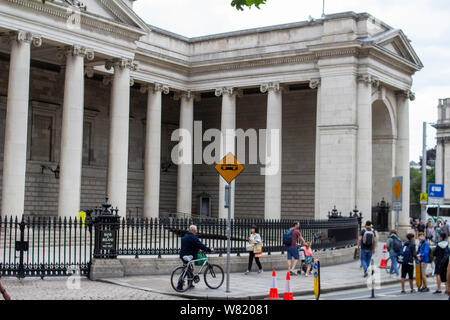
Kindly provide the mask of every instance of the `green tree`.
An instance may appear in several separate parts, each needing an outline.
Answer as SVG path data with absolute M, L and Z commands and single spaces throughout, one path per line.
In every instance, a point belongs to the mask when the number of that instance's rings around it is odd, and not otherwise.
M 239 10 L 243 11 L 245 7 L 252 8 L 250 7 L 254 6 L 259 9 L 261 4 L 265 4 L 267 0 L 234 0 L 231 2 L 231 6 L 235 7 L 238 11 Z M 45 3 L 46 1 L 47 0 L 42 0 L 42 3 Z M 49 0 L 52 2 L 55 0 Z
M 422 181 L 421 170 L 413 168 L 410 168 L 410 203 L 413 204 L 419 204 L 420 202 L 420 198 Z M 429 183 L 434 183 L 435 179 L 435 168 L 434 168 L 427 170 L 427 188 Z

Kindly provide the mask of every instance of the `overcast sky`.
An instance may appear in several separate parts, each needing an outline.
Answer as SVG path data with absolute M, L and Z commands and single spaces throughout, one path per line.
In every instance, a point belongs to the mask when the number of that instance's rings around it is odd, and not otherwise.
M 417 161 L 422 152 L 422 121 L 433 123 L 437 121 L 437 111 L 438 99 L 450 97 L 450 1 L 446 0 L 326 0 L 325 12 L 329 14 L 347 11 L 362 12 L 367 12 L 395 28 L 402 29 L 410 39 L 425 68 L 414 76 L 413 90 L 416 94 L 416 101 L 411 102 L 410 123 L 411 138 L 410 159 Z M 134 5 L 135 11 L 148 23 L 185 36 L 191 37 L 272 25 L 307 20 L 309 14 L 315 18 L 320 18 L 322 11 L 322 0 L 267 0 L 267 4 L 258 9 L 245 10 L 241 13 L 230 6 L 231 0 L 137 0 Z M 429 148 L 436 145 L 434 128 L 428 125 L 428 139 L 427 144 Z

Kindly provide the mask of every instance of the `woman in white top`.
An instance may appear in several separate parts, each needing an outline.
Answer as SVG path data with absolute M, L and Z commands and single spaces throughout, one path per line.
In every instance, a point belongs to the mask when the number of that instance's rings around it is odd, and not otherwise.
M 250 246 L 251 244 L 252 248 L 256 244 L 262 244 L 262 240 L 261 237 L 258 232 L 258 228 L 256 226 L 252 226 L 250 238 L 249 236 L 248 241 Z M 257 265 L 259 269 L 258 274 L 261 274 L 263 271 L 259 258 L 255 258 L 255 254 L 253 250 L 253 249 L 249 252 L 249 259 L 248 268 L 247 272 L 245 272 L 246 275 L 249 274 L 252 268 L 253 263 L 253 259 L 255 260 Z

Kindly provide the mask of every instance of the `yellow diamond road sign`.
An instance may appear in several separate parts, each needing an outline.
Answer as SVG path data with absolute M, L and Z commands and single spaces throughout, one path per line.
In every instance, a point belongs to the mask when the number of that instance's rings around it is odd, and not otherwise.
M 243 172 L 245 168 L 237 159 L 232 153 L 228 153 L 215 167 L 215 168 L 225 181 L 230 184 L 239 174 Z
M 393 188 L 393 192 L 395 196 L 396 200 L 398 200 L 400 196 L 402 189 L 402 187 L 399 181 L 400 180 L 396 180 L 396 181 Z
M 392 180 L 392 209 L 395 211 L 402 211 L 402 204 L 403 198 L 402 194 L 403 184 L 403 177 L 394 177 Z

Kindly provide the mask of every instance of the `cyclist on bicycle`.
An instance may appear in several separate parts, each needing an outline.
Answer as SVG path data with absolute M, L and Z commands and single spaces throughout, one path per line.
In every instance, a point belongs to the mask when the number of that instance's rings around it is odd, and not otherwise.
M 208 253 L 214 252 L 214 248 L 209 248 L 202 243 L 199 239 L 197 235 L 197 228 L 194 224 L 189 227 L 189 230 L 181 240 L 181 244 L 180 257 L 184 264 L 185 264 L 194 259 L 196 259 L 199 250 L 202 250 Z

